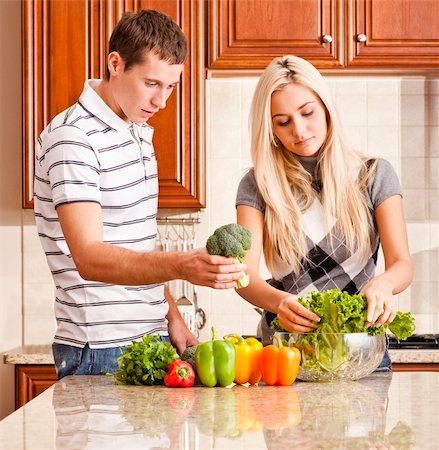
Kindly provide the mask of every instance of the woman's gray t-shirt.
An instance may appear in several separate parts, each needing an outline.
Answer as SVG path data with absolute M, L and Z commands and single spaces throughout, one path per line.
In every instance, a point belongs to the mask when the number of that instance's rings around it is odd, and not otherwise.
M 294 274 L 286 266 L 283 275 L 279 280 L 269 280 L 271 284 L 282 290 L 301 296 L 313 290 L 338 289 L 356 295 L 368 281 L 374 276 L 379 246 L 379 238 L 377 229 L 375 229 L 375 242 L 370 256 L 366 262 L 357 254 L 352 254 L 346 247 L 341 237 L 334 232 L 335 218 L 332 224 L 326 224 L 323 213 L 323 208 L 317 195 L 316 199 L 309 209 L 303 212 L 302 219 L 306 241 L 309 251 L 308 256 L 309 260 L 299 274 Z M 378 159 L 376 171 L 367 188 L 367 202 L 370 209 L 374 211 L 384 200 L 395 195 L 403 195 L 397 175 L 389 162 L 383 159 Z M 264 213 L 265 209 L 265 203 L 257 187 L 253 169 L 250 169 L 240 182 L 237 194 L 236 205 L 247 205 L 255 208 Z M 301 163 L 309 173 L 314 174 L 317 161 L 315 157 L 300 158 Z M 333 248 L 329 242 L 329 235 L 333 234 Z

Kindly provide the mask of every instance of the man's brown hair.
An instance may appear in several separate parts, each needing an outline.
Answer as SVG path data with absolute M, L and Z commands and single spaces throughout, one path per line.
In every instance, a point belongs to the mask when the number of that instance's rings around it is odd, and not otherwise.
M 134 65 L 142 63 L 145 52 L 151 51 L 156 54 L 162 59 L 167 61 L 171 64 L 184 64 L 187 54 L 187 46 L 186 39 L 179 25 L 172 20 L 168 15 L 156 10 L 142 10 L 136 13 L 130 12 L 124 13 L 122 17 L 114 29 L 110 38 L 109 45 L 109 53 L 114 52 L 118 52 L 125 62 L 125 71 Z M 110 74 L 107 66 L 105 75 L 105 79 L 109 80 Z

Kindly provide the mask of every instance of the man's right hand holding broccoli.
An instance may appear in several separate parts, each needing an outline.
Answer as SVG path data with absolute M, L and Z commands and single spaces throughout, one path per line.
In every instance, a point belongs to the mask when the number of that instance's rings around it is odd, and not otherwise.
M 244 257 L 251 246 L 251 233 L 248 229 L 237 224 L 232 223 L 227 225 L 222 226 L 216 229 L 212 235 L 207 239 L 206 248 L 210 255 L 219 255 L 234 258 L 239 262 L 242 263 Z M 236 289 L 247 287 L 250 281 L 249 277 L 246 273 L 243 277 L 236 281 Z

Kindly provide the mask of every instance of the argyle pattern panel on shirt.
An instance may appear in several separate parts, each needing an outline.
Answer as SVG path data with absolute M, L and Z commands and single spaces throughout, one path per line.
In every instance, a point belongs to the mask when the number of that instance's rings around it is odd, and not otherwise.
M 303 216 L 303 228 L 305 232 L 308 251 L 308 260 L 299 274 L 295 274 L 288 268 L 285 276 L 278 282 L 269 282 L 282 290 L 304 297 L 308 292 L 315 290 L 319 291 L 336 288 L 355 295 L 374 275 L 377 259 L 379 244 L 378 238 L 370 255 L 366 262 L 358 253 L 351 254 L 337 230 L 336 221 L 332 218 L 326 224 L 323 208 L 320 202 L 317 198 Z M 330 240 L 332 235 L 332 245 Z
M 283 278 L 281 282 L 283 290 L 301 296 L 312 290 L 339 289 L 353 294 L 358 293 L 362 286 L 373 277 L 374 271 L 376 264 L 378 252 L 378 244 L 368 263 L 358 272 L 349 272 L 350 268 L 348 264 L 342 264 L 353 258 L 348 258 L 339 263 L 340 259 L 340 254 L 346 254 L 347 250 L 344 244 L 338 239 L 334 237 L 334 241 L 338 244 L 334 249 L 328 248 L 327 240 L 322 241 L 315 245 L 309 254 L 309 260 L 306 264 L 303 271 L 296 277 L 289 275 Z

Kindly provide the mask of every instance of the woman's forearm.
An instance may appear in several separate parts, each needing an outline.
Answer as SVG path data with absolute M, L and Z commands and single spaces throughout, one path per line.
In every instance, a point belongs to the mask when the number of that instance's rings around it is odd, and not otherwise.
M 393 263 L 388 267 L 386 267 L 385 271 L 379 275 L 374 278 L 388 282 L 392 287 L 392 292 L 394 295 L 399 293 L 403 291 L 411 284 L 413 276 L 413 268 L 411 260 L 402 259 L 404 260 L 399 260 Z
M 283 296 L 285 296 L 285 292 L 277 290 L 277 289 L 271 286 L 256 273 L 246 270 L 250 277 L 250 283 L 248 287 L 240 289 L 236 291 L 240 296 L 250 303 L 258 307 L 274 313 L 277 313 L 279 305 Z

